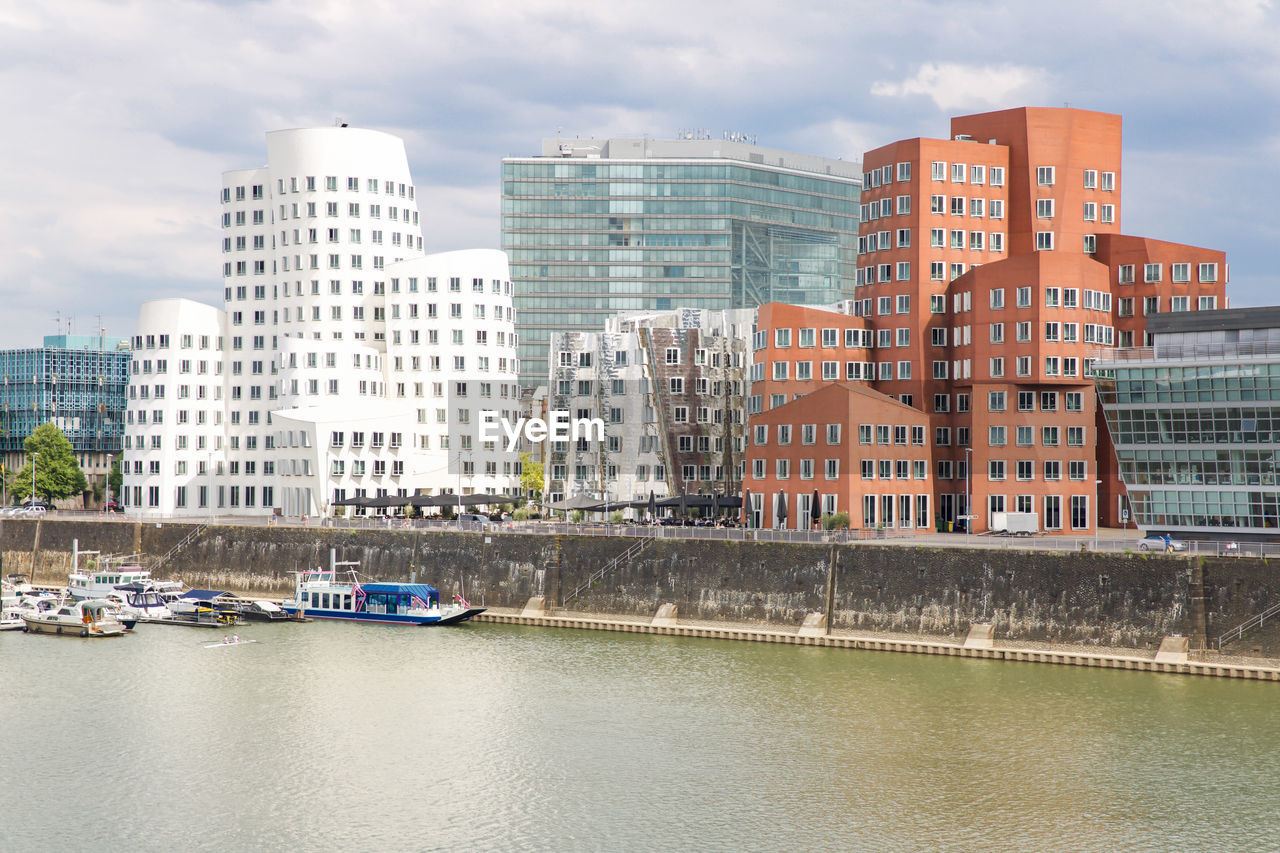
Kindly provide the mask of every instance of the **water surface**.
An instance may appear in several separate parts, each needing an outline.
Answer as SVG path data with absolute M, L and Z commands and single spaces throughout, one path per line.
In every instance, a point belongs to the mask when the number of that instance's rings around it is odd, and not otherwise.
M 320 623 L 238 627 L 255 644 L 205 650 L 221 633 L 149 625 L 118 641 L 0 634 L 6 688 L 0 715 L 6 758 L 0 765 L 0 840 L 4 849 L 362 849 L 540 851 L 1280 850 L 1280 788 L 1275 775 L 1280 685 L 979 660 L 483 624 L 436 629 Z

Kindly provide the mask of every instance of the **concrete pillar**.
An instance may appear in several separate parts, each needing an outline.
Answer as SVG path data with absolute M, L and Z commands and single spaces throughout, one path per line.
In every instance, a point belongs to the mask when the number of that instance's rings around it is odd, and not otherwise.
M 1189 658 L 1189 638 L 1175 635 L 1164 637 L 1154 659 L 1158 663 L 1187 663 Z
M 797 633 L 800 636 L 825 636 L 829 634 L 828 617 L 824 614 L 815 612 L 806 614 L 804 620 Z
M 830 550 L 825 607 L 825 613 L 823 619 L 823 634 L 830 634 L 830 629 L 833 613 L 836 584 L 837 553 L 834 544 Z
M 653 626 L 673 626 L 678 624 L 678 612 L 677 605 L 673 603 L 666 603 L 661 605 L 651 623 Z
M 1191 648 L 1198 650 L 1206 649 L 1208 645 L 1207 636 L 1207 621 L 1204 588 L 1204 567 L 1200 558 L 1189 561 L 1187 596 L 1187 617 L 1190 624 L 1187 629 L 1187 637 Z M 1177 569 L 1181 571 L 1181 560 Z
M 971 625 L 967 636 L 963 644 L 963 648 L 970 649 L 989 649 L 994 647 L 994 625 L 987 623 L 976 623 Z

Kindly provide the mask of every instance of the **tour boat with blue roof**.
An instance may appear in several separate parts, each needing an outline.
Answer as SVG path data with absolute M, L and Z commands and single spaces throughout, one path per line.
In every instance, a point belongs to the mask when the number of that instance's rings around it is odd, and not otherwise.
M 441 604 L 438 589 L 423 583 L 375 582 L 361 581 L 353 568 L 345 572 L 345 579 L 339 577 L 339 566 L 351 566 L 356 564 L 336 562 L 331 551 L 329 568 L 295 572 L 297 578 L 294 596 L 283 601 L 281 608 L 291 616 L 304 615 L 309 618 L 414 625 L 449 625 L 464 622 L 487 609 L 473 606 L 457 594 L 453 603 Z

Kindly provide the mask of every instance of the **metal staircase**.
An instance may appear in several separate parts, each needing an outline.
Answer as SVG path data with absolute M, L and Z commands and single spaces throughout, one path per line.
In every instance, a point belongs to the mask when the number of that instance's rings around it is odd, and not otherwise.
M 155 572 L 163 566 L 186 547 L 202 535 L 208 525 L 202 524 L 195 528 L 183 539 L 172 547 L 153 564 L 149 567 L 151 572 Z
M 648 536 L 637 541 L 622 553 L 608 561 L 605 565 L 591 574 L 587 580 L 582 583 L 565 597 L 561 606 L 566 607 L 571 602 L 575 600 L 585 591 L 648 548 L 656 539 L 652 536 Z
M 1218 637 L 1216 643 L 1217 648 L 1220 652 L 1225 643 L 1231 642 L 1242 638 L 1246 632 L 1262 627 L 1265 621 L 1280 614 L 1280 604 L 1279 602 Z

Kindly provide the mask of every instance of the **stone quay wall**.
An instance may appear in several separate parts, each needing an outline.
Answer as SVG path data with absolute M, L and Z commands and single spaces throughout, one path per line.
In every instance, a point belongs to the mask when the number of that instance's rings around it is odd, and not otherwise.
M 648 619 L 663 604 L 675 604 L 680 618 L 795 628 L 812 612 L 825 613 L 832 629 L 963 638 L 971 624 L 991 622 L 999 639 L 1152 649 L 1169 633 L 1189 636 L 1195 649 L 1280 599 L 1280 588 L 1265 560 L 1250 559 L 864 544 L 822 545 L 659 539 L 566 604 L 563 598 L 638 540 L 626 537 L 554 536 L 506 532 L 488 534 L 408 529 L 369 530 L 211 525 L 160 568 L 156 576 L 180 579 L 191 586 L 280 598 L 292 592 L 294 570 L 327 566 L 331 547 L 339 560 L 359 562 L 362 576 L 380 580 L 409 580 L 410 574 L 439 588 L 446 599 L 458 593 L 491 607 L 521 608 L 531 596 L 545 596 L 549 608 Z M 38 583 L 65 584 L 75 539 L 81 550 L 142 555 L 141 564 L 148 567 L 198 528 L 198 524 L 45 519 L 40 521 L 0 520 L 0 549 L 4 573 L 26 572 Z

